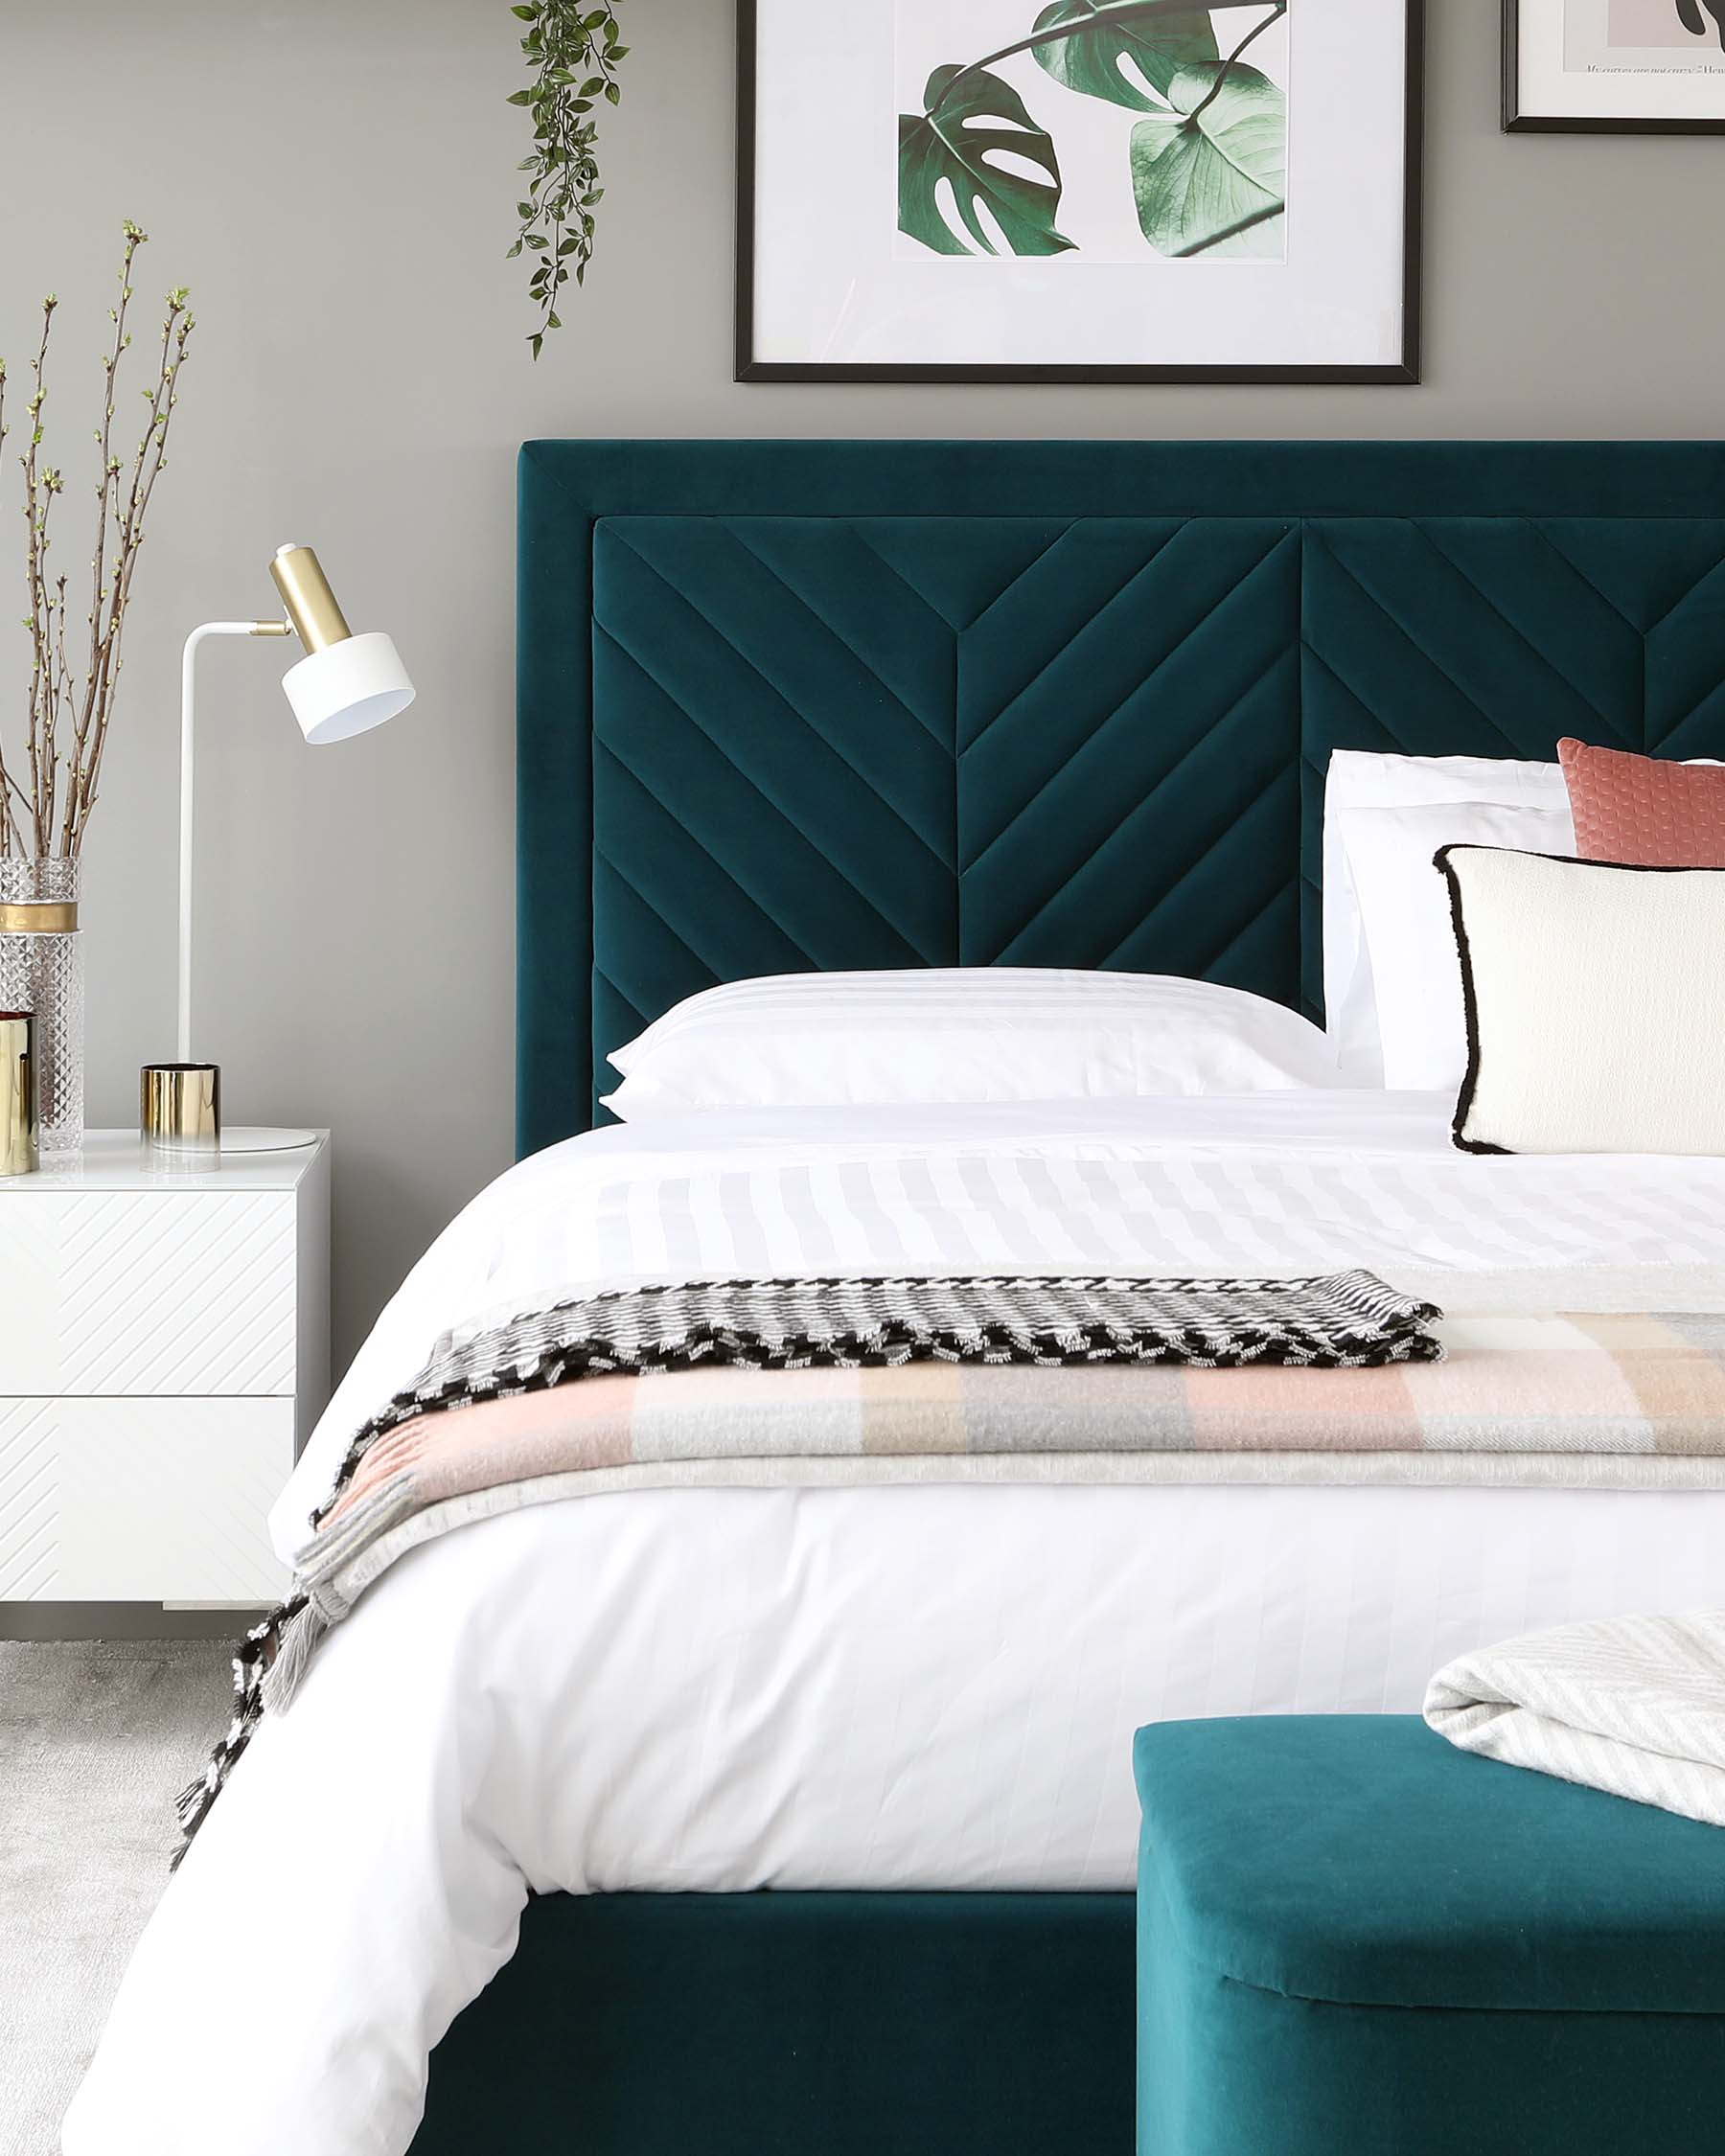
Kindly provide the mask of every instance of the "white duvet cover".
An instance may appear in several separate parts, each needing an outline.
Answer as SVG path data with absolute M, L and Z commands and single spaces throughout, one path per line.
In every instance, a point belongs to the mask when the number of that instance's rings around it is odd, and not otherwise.
M 927 1484 L 600 1495 L 506 1515 L 411 1552 L 323 1644 L 289 1712 L 266 1718 L 149 1926 L 64 2136 L 65 2156 L 400 2156 L 419 2121 L 427 2051 L 511 1953 L 527 1891 L 1129 1887 L 1136 1827 L 1129 1736 L 1146 1719 L 1211 1713 L 1418 1709 L 1431 1671 L 1461 1651 L 1531 1628 L 1645 1608 L 1716 1605 L 1725 1594 L 1725 1493 L 1439 1487 L 956 1486 Z M 1725 1161 L 1640 1158 L 1478 1158 L 1452 1150 L 1440 1099 L 1348 1093 L 1021 1107 L 713 1114 L 604 1131 L 522 1163 L 472 1204 L 409 1276 L 336 1394 L 271 1523 L 285 1554 L 301 1540 L 355 1425 L 421 1365 L 441 1331 L 604 1283 L 718 1273 L 978 1270 L 1300 1273 L 1356 1265 L 1465 1308 L 1471 1273 L 1514 1274 L 1527 1307 L 1725 1309 Z

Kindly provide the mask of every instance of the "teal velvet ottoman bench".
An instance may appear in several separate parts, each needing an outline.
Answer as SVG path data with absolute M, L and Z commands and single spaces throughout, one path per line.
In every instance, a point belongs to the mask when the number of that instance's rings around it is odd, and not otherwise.
M 1672 2156 L 1725 2147 L 1725 1831 L 1457 1751 L 1412 1716 L 1335 1716 L 1162 1723 L 1138 1732 L 1134 1757 L 1142 1810 L 1138 1906 L 1138 2156 Z

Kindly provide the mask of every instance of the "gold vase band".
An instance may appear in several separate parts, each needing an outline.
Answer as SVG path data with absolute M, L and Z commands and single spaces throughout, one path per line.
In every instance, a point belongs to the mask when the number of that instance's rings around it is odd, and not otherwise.
M 79 926 L 79 910 L 77 902 L 42 902 L 0 903 L 0 932 L 60 933 L 75 931 Z

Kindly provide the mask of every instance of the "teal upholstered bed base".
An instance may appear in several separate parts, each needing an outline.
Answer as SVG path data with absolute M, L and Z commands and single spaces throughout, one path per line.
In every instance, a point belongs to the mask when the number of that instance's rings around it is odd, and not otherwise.
M 534 442 L 519 468 L 518 1146 L 524 1153 L 588 1126 L 610 1048 L 681 997 L 717 980 L 779 970 L 996 962 L 1130 967 L 1214 977 L 1318 1010 L 1321 772 L 1333 746 L 1549 756 L 1561 734 L 1682 755 L 1725 754 L 1725 449 L 1716 445 L 860 443 Z M 529 1910 L 520 1953 L 438 2050 L 417 2156 L 758 2156 L 758 2152 L 1127 2156 L 1133 2143 L 1131 1897 L 794 1895 L 547 1899 Z
M 1133 1897 L 1125 1894 L 792 1894 L 549 1897 L 529 1906 L 518 1957 L 435 2053 L 426 2123 L 413 2145 L 417 2156 L 1130 2156 L 1134 2096 Z

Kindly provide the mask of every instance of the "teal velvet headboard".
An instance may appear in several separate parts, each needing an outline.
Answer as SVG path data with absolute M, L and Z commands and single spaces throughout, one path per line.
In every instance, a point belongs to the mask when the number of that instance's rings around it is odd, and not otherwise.
M 553 441 L 527 444 L 519 467 L 518 1147 L 526 1153 L 589 1124 L 610 1048 L 681 997 L 721 979 L 787 969 L 1000 962 L 1125 967 L 1213 977 L 1319 1011 L 1318 860 L 1322 770 L 1333 746 L 1549 757 L 1561 734 L 1676 755 L 1725 755 L 1725 446 L 1710 444 L 1215 444 Z

